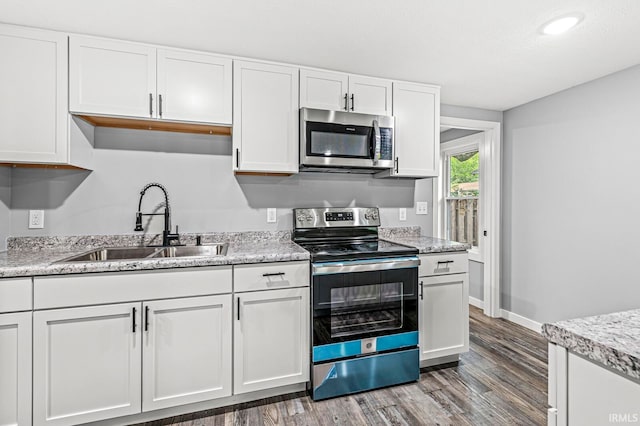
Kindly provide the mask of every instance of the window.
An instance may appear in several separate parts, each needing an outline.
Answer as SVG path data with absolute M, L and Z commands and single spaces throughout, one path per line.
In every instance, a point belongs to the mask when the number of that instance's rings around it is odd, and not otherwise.
M 481 165 L 479 147 L 482 133 L 450 141 L 442 145 L 443 179 L 442 186 L 443 202 L 442 210 L 443 216 L 442 224 L 444 238 L 455 241 L 471 244 L 470 258 L 476 258 L 481 259 L 480 246 L 480 234 L 482 225 L 480 220 L 481 204 Z

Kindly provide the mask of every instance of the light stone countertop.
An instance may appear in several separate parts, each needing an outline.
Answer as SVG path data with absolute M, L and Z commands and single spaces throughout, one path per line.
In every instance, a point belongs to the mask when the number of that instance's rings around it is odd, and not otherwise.
M 229 244 L 227 254 L 212 256 L 139 259 L 87 262 L 70 262 L 56 263 L 61 260 L 96 248 L 111 247 L 133 247 L 160 243 L 157 235 L 133 234 L 129 235 L 99 235 L 36 237 L 13 237 L 8 239 L 8 251 L 0 253 L 0 278 L 99 272 L 111 272 L 145 270 L 191 267 L 309 260 L 310 256 L 308 252 L 291 241 L 291 231 L 253 231 L 249 232 L 222 232 L 201 234 L 203 243 L 225 242 Z M 470 245 L 420 235 L 420 227 L 380 228 L 380 238 L 418 248 L 420 253 L 433 253 L 469 250 Z M 182 234 L 181 243 L 194 246 L 196 234 Z
M 384 239 L 401 244 L 418 248 L 420 254 L 439 253 L 443 252 L 466 251 L 470 249 L 472 245 L 465 243 L 463 243 L 431 237 L 419 235 L 393 234 L 385 235 Z
M 134 237 L 130 236 L 78 237 L 53 237 L 35 238 L 30 240 L 18 239 L 9 242 L 9 250 L 0 254 L 0 278 L 98 272 L 111 272 L 145 270 L 239 264 L 310 260 L 309 252 L 287 239 L 288 233 L 268 233 L 252 232 L 243 234 L 237 233 L 203 234 L 203 242 L 229 242 L 229 247 L 226 255 L 191 257 L 161 258 L 87 262 L 56 262 L 74 255 L 85 252 L 93 248 L 123 246 L 135 246 L 140 244 L 131 244 Z M 186 236 L 183 242 L 193 245 L 195 237 Z
M 543 325 L 541 334 L 549 341 L 603 365 L 621 372 L 637 380 L 640 379 L 640 309 L 633 310 L 569 320 Z

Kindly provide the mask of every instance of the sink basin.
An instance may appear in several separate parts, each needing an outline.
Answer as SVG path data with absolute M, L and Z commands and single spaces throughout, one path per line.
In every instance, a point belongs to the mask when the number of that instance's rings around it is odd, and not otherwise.
M 198 246 L 173 246 L 164 248 L 156 257 L 188 257 L 207 256 L 226 255 L 228 248 L 228 243 L 223 243 L 221 244 L 214 244 Z
M 226 255 L 228 248 L 228 243 L 211 244 L 200 246 L 183 246 L 161 247 L 117 247 L 96 249 L 58 261 L 55 263 L 78 262 L 89 262 L 106 261 L 129 260 L 156 258 L 189 257 Z
M 156 247 L 115 247 L 111 248 L 106 248 L 96 249 L 61 260 L 60 262 L 84 262 L 121 260 L 136 259 L 142 259 L 152 257 L 163 249 Z

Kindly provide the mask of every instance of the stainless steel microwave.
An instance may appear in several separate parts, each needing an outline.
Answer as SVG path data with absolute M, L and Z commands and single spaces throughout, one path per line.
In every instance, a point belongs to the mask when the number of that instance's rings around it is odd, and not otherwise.
M 394 118 L 390 116 L 371 115 L 358 113 L 300 108 L 300 170 L 315 171 L 348 171 L 366 173 L 372 173 L 393 167 L 394 149 Z

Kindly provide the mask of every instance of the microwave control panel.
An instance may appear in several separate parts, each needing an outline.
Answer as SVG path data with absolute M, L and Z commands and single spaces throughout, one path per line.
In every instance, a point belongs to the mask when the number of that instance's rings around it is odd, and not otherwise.
M 380 134 L 381 138 L 380 145 L 380 158 L 383 160 L 393 160 L 393 129 L 389 128 L 380 128 Z

